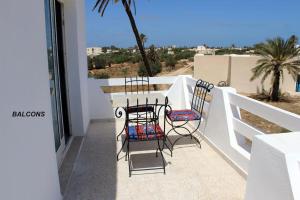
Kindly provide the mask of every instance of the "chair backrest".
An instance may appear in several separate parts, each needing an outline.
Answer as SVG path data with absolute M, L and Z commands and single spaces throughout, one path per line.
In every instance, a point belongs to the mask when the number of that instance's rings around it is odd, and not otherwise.
M 146 104 L 139 104 L 138 98 L 137 100 L 135 104 L 136 105 L 130 106 L 128 98 L 127 101 L 127 105 L 125 110 L 126 114 L 126 116 L 125 127 L 142 125 L 146 126 L 146 135 L 147 133 L 147 126 L 152 125 L 156 126 L 159 125 L 165 133 L 166 110 L 170 107 L 168 103 L 168 97 L 165 98 L 165 103 L 161 104 L 158 103 L 158 99 L 155 100 L 155 102 L 149 103 L 147 98 L 146 100 Z M 160 125 L 160 117 L 163 117 L 163 124 Z
M 198 112 L 198 113 L 202 115 L 203 109 L 205 102 L 207 94 L 214 88 L 214 85 L 210 83 L 199 79 L 196 83 L 195 86 L 193 94 L 193 96 L 191 104 L 191 109 Z
M 149 93 L 150 91 L 149 81 L 149 77 L 125 77 L 125 93 L 126 95 L 129 91 L 132 95 L 134 93 L 139 94 L 139 92 L 144 94 L 145 92 Z

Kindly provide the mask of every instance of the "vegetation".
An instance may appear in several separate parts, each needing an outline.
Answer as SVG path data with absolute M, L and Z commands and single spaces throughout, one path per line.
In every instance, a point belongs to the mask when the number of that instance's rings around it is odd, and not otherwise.
M 150 65 L 152 73 L 155 75 L 161 72 L 162 68 L 162 65 L 159 63 L 154 63 L 150 62 Z M 139 70 L 138 72 L 139 76 L 147 76 L 147 71 L 143 63 L 140 63 Z
M 113 64 L 121 64 L 127 62 L 133 63 L 137 63 L 142 61 L 141 55 L 137 53 L 133 53 L 123 50 L 118 51 L 120 52 L 101 54 L 100 55 L 93 57 L 88 57 L 88 68 L 89 70 L 94 69 L 102 69 L 106 67 L 106 66 L 110 67 L 112 63 Z
M 169 56 L 168 58 L 167 56 L 166 62 L 165 62 L 167 67 L 170 67 L 171 69 L 175 69 L 175 65 L 177 64 L 177 60 L 173 57 L 175 56 Z
M 138 53 L 133 53 L 131 49 L 119 49 L 116 47 L 114 48 L 118 52 L 104 53 L 94 57 L 90 56 L 87 57 L 88 61 L 88 70 L 97 69 L 102 69 L 106 67 L 110 67 L 112 64 L 133 63 L 139 63 L 143 61 L 142 56 Z M 173 55 L 168 54 L 168 49 L 161 49 L 157 48 L 153 45 L 151 45 L 148 50 L 147 57 L 148 61 L 153 63 L 160 62 L 166 62 L 169 67 L 175 66 L 179 60 L 185 59 L 192 60 L 196 52 L 183 48 L 179 48 L 173 49 L 174 53 Z M 111 47 L 103 47 L 106 52 Z
M 138 47 L 140 51 L 141 56 L 144 63 L 145 68 L 147 72 L 150 77 L 153 76 L 148 59 L 147 58 L 145 50 L 137 27 L 131 9 L 131 5 L 135 6 L 134 7 L 134 10 L 136 10 L 135 5 L 135 0 L 121 0 L 122 3 L 126 13 L 128 17 L 131 24 L 132 29 L 135 36 Z M 112 1 L 118 4 L 119 0 L 97 0 L 95 4 L 94 9 L 98 8 L 98 14 L 99 12 L 101 16 L 103 16 L 108 4 Z
M 262 84 L 271 74 L 272 78 L 272 85 L 270 99 L 273 101 L 278 101 L 280 94 L 280 82 L 283 77 L 283 73 L 285 69 L 291 75 L 295 81 L 300 71 L 300 61 L 298 57 L 300 53 L 300 49 L 295 47 L 298 42 L 298 38 L 293 35 L 289 39 L 285 40 L 279 37 L 272 39 L 267 40 L 266 42 L 255 45 L 255 49 L 256 53 L 262 57 L 257 63 L 256 67 L 252 69 L 253 75 L 251 81 L 258 78 L 262 75 Z
M 161 72 L 162 68 L 161 62 L 160 61 L 159 56 L 154 45 L 151 45 L 149 51 L 147 55 L 147 57 L 149 61 L 152 73 L 155 75 Z M 141 63 L 139 67 L 139 72 L 137 73 L 141 76 L 145 76 L 147 71 L 145 65 Z
M 186 50 L 182 50 L 178 52 L 175 51 L 174 54 L 175 58 L 177 61 L 183 59 L 189 59 L 194 57 L 196 53 L 195 51 Z
M 98 79 L 106 79 L 110 78 L 109 74 L 104 72 L 102 73 L 93 75 L 93 78 Z
M 101 69 L 105 68 L 105 67 L 107 64 L 107 59 L 106 59 L 102 57 L 88 57 L 88 69 Z
M 224 48 L 217 50 L 215 53 L 215 55 L 220 55 L 231 54 L 235 54 L 240 55 L 247 54 L 247 51 L 251 50 L 251 48 L 244 48 L 240 50 L 241 49 L 229 48 Z

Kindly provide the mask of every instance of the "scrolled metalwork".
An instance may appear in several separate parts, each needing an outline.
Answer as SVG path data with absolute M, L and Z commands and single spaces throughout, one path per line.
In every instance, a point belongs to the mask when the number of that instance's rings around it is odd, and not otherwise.
M 115 114 L 116 118 L 120 118 L 123 116 L 123 112 L 125 115 L 125 111 L 124 107 L 117 107 L 115 111 Z

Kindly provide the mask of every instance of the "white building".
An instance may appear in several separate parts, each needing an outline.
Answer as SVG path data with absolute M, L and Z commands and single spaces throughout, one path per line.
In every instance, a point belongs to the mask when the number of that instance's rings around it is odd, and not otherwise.
M 142 175 L 128 180 L 124 174 L 124 168 L 118 170 L 115 156 L 116 146 L 115 139 L 114 112 L 110 101 L 125 94 L 119 93 L 112 95 L 103 93 L 101 86 L 122 86 L 124 79 L 112 79 L 104 80 L 88 79 L 86 54 L 85 13 L 85 0 L 30 0 L 24 1 L 16 0 L 0 1 L 1 44 L 0 49 L 0 89 L 1 93 L 0 104 L 0 200 L 63 200 L 61 185 L 58 172 L 67 153 L 71 153 L 75 150 L 81 153 L 72 157 L 81 163 L 64 170 L 76 181 L 66 184 L 69 196 L 65 199 L 122 199 L 131 195 L 136 195 L 134 199 L 138 199 L 142 196 L 152 198 L 153 193 L 146 192 L 154 189 L 157 199 L 163 199 L 172 195 L 176 198 L 198 197 L 204 195 L 209 197 L 215 193 L 216 188 L 226 188 L 231 181 L 230 177 L 223 185 L 214 186 L 223 182 L 226 169 L 240 178 L 241 173 L 245 178 L 243 183 L 247 182 L 245 193 L 238 195 L 248 200 L 296 200 L 300 199 L 300 164 L 299 146 L 300 116 L 256 101 L 235 93 L 233 88 L 216 88 L 211 91 L 212 100 L 205 104 L 206 115 L 198 136 L 204 138 L 205 148 L 196 150 L 204 155 L 202 159 L 219 159 L 216 165 L 207 166 L 211 163 L 201 160 L 203 165 L 207 164 L 205 169 L 201 166 L 199 160 L 188 160 L 190 163 L 179 163 L 181 159 L 174 159 L 168 163 L 168 169 L 180 169 L 170 174 Z M 196 80 L 188 76 L 177 76 L 173 77 L 150 77 L 150 84 L 167 84 L 172 85 L 169 90 L 159 91 L 161 95 L 169 97 L 174 108 L 188 108 L 192 90 Z M 278 135 L 268 135 L 241 120 L 239 108 L 244 109 L 292 131 L 291 133 Z M 100 133 L 95 137 L 88 137 L 95 127 L 99 130 L 110 131 L 110 136 L 104 139 Z M 218 194 L 224 199 L 239 185 L 234 182 L 234 186 Z M 155 187 L 163 180 L 165 189 L 158 193 Z M 252 141 L 251 151 L 245 147 L 245 139 Z M 188 171 L 189 165 L 199 164 L 192 174 Z M 83 140 L 77 148 L 72 148 L 77 139 Z M 213 184 L 210 188 L 200 187 L 206 183 Z M 190 150 L 186 149 L 183 153 L 188 157 Z M 204 154 L 205 149 L 211 149 L 210 154 Z M 193 175 L 198 176 L 202 175 L 202 179 L 195 179 Z M 226 167 L 220 168 L 219 163 L 223 163 Z M 219 169 L 218 173 L 205 173 L 214 171 Z M 104 126 L 111 121 L 111 127 Z M 114 195 L 107 198 L 102 197 L 110 194 Z M 172 187 L 178 181 L 182 181 L 174 187 Z M 103 147 L 97 144 L 102 141 Z M 200 185 L 192 185 L 195 181 Z M 114 156 L 108 157 L 109 152 Z M 177 195 L 178 190 L 183 192 Z
M 96 56 L 104 53 L 101 47 L 90 47 L 86 49 L 87 51 L 87 55 L 90 56 Z
M 167 54 L 172 55 L 174 55 L 174 52 L 172 48 L 168 48 L 168 50 Z
M 196 50 L 197 54 L 210 55 L 215 55 L 215 49 L 211 49 L 206 47 L 207 46 L 202 45 L 201 46 L 197 46 L 197 49 Z

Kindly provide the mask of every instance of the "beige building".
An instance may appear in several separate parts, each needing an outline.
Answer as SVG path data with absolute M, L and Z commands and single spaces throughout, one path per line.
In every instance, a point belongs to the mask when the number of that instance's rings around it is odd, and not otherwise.
M 262 91 L 263 88 L 268 91 L 271 87 L 271 78 L 268 78 L 262 85 L 261 78 L 256 79 L 253 81 L 249 81 L 253 74 L 251 69 L 255 67 L 257 62 L 260 58 L 259 56 L 241 55 L 202 55 L 196 54 L 194 61 L 194 77 L 203 79 L 211 82 L 217 85 L 220 81 L 225 81 L 232 87 L 236 88 L 238 92 L 245 93 L 256 93 Z M 298 84 L 285 70 L 284 75 L 284 79 L 281 83 L 281 88 L 282 92 L 287 92 L 291 94 L 296 94 L 297 86 L 300 82 L 298 77 Z
M 103 53 L 103 51 L 101 47 L 90 47 L 88 48 L 87 49 L 87 55 L 90 56 L 95 56 L 99 55 Z

